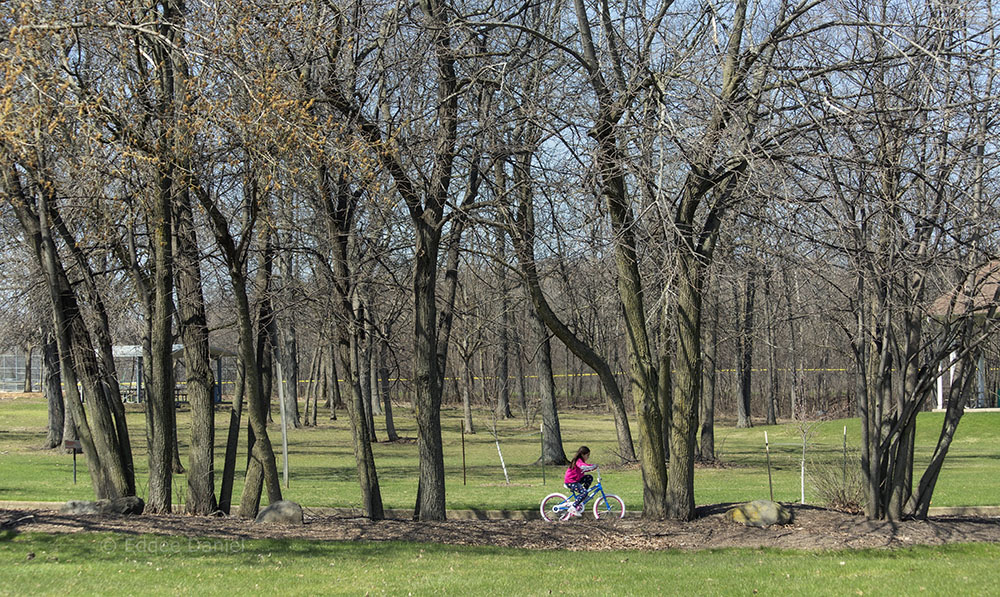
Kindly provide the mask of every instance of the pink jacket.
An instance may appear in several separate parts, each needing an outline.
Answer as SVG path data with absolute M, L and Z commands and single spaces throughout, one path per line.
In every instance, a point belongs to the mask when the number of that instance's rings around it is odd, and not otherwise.
M 583 477 L 585 472 L 593 470 L 597 468 L 597 466 L 588 464 L 581 458 L 573 462 L 566 471 L 564 479 L 564 483 L 568 484 L 580 482 Z

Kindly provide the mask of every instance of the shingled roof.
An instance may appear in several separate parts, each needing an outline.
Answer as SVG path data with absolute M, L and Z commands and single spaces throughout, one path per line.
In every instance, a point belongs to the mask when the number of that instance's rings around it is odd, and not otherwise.
M 972 279 L 935 299 L 930 308 L 930 315 L 937 318 L 946 318 L 967 315 L 986 316 L 991 308 L 1000 306 L 1000 260 L 995 260 L 986 264 L 977 271 Z M 972 289 L 971 301 L 967 294 L 967 289 Z M 1000 309 L 996 309 L 994 317 L 1000 315 Z

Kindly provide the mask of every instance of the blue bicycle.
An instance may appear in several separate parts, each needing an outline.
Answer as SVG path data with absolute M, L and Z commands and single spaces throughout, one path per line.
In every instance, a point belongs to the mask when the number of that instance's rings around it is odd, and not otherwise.
M 619 496 L 605 493 L 602 486 L 599 469 L 595 469 L 597 476 L 596 482 L 587 492 L 585 498 L 581 503 L 581 510 L 586 512 L 586 506 L 591 500 L 595 500 L 592 509 L 595 519 L 618 518 L 623 518 L 625 514 L 625 503 Z M 552 522 L 559 520 L 567 520 L 570 516 L 570 509 L 576 501 L 578 495 L 574 494 L 568 497 L 561 493 L 553 493 L 546 496 L 541 502 L 540 510 L 542 518 L 547 521 Z

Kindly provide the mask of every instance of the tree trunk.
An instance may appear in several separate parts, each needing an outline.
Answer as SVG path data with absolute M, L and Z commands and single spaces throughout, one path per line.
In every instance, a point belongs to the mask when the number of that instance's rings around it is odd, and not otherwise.
M 175 406 L 170 412 L 173 419 L 172 426 L 172 440 L 173 444 L 172 453 L 172 470 L 173 474 L 185 474 L 185 470 L 180 455 L 180 447 L 177 430 L 177 421 L 176 414 L 177 410 L 176 401 L 174 402 Z
M 175 264 L 178 330 L 183 344 L 184 366 L 186 374 L 186 391 L 191 410 L 191 440 L 187 481 L 187 513 L 197 515 L 207 515 L 216 510 L 214 458 L 215 429 L 214 382 L 210 357 L 209 336 L 200 269 L 200 257 L 189 193 L 183 190 L 174 205 L 175 249 Z
M 170 166 L 164 166 L 158 174 L 158 186 L 150 215 L 152 230 L 150 246 L 153 262 L 152 270 L 153 292 L 150 322 L 149 367 L 150 375 L 148 389 L 147 414 L 149 473 L 149 486 L 145 509 L 147 513 L 171 513 L 173 463 L 175 452 L 175 388 L 172 353 L 173 282 L 172 219 L 171 191 L 173 186 L 173 173 Z
M 964 397 L 968 393 L 974 376 L 975 366 L 970 356 L 960 360 L 955 370 L 960 383 L 953 384 L 948 397 L 948 404 L 941 432 L 927 468 L 921 478 L 916 491 L 910 497 L 905 509 L 906 513 L 921 519 L 926 519 L 935 487 L 959 423 L 964 413 L 965 403 Z
M 748 428 L 752 426 L 750 409 L 751 405 L 752 382 L 753 332 L 753 323 L 755 284 L 755 275 L 752 268 L 747 271 L 746 283 L 742 300 L 742 315 L 740 326 L 738 361 L 739 386 L 738 417 L 737 428 Z
M 678 291 L 676 317 L 677 343 L 672 405 L 671 454 L 667 476 L 667 502 L 668 516 L 675 519 L 690 520 L 695 516 L 694 490 L 694 442 L 697 429 L 696 418 L 701 395 L 702 364 L 701 359 L 701 336 L 703 276 L 698 256 L 682 249 L 678 257 Z
M 766 425 L 776 425 L 776 405 L 778 400 L 779 384 L 777 365 L 777 349 L 775 337 L 776 317 L 777 308 L 772 301 L 770 276 L 765 283 L 764 289 L 765 293 L 764 309 L 766 320 L 767 347 L 769 391 L 765 392 L 767 401 L 766 420 Z
M 369 420 L 373 439 L 375 435 L 374 417 L 383 415 L 382 410 L 377 358 L 378 337 L 375 331 L 374 314 L 369 303 L 368 319 L 365 323 L 365 333 L 367 340 L 365 347 L 365 353 L 367 360 L 366 366 L 368 373 L 367 379 L 363 380 L 368 385 L 372 418 Z
M 714 422 L 716 391 L 718 344 L 719 310 L 718 296 L 714 296 L 712 302 L 709 334 L 709 349 L 710 353 L 703 369 L 704 387 L 702 398 L 699 403 L 699 417 L 701 430 L 700 447 L 699 453 L 701 458 L 708 461 L 712 461 L 716 458 L 714 446 Z
M 224 461 L 224 466 L 221 483 L 218 508 L 225 514 L 230 514 L 238 447 L 245 390 L 245 368 L 241 359 L 237 359 L 237 369 L 236 390 L 231 404 L 230 417 Z
M 436 299 L 437 259 L 440 236 L 440 231 L 421 220 L 416 220 L 416 241 L 413 276 L 414 316 L 414 345 L 413 350 L 416 417 L 418 430 L 419 475 L 418 486 L 419 520 L 445 520 L 445 494 L 443 452 L 441 437 L 440 413 L 442 388 L 437 356 Z
M 516 328 L 514 328 L 514 343 L 515 351 L 516 371 L 519 399 L 519 406 L 524 422 L 525 427 L 530 426 L 528 395 L 525 370 L 524 345 Z
M 471 405 L 473 386 L 472 354 L 468 352 L 464 352 L 462 377 L 463 381 L 461 393 L 463 405 L 463 427 L 464 433 L 470 435 L 475 434 L 475 430 L 473 422 Z
M 507 273 L 506 242 L 504 233 L 502 229 L 497 229 L 497 251 L 496 258 L 500 261 L 499 265 L 498 280 L 500 295 L 499 305 L 501 310 L 499 326 L 498 357 L 499 362 L 497 370 L 498 392 L 497 417 L 504 419 L 514 418 L 510 406 L 510 371 L 509 360 L 510 344 L 509 339 L 510 317 L 510 305 L 509 290 L 507 286 Z
M 305 391 L 305 398 L 302 424 L 307 427 L 311 425 L 311 421 L 310 417 L 311 411 L 311 403 L 317 392 L 317 381 L 319 373 L 318 368 L 318 347 L 313 350 L 312 356 L 309 361 L 309 366 Z
M 802 386 L 802 372 L 801 361 L 802 357 L 799 345 L 799 329 L 792 305 L 792 291 L 787 269 L 783 271 L 784 289 L 784 295 L 787 311 L 789 315 L 789 335 L 791 354 L 791 373 L 790 404 L 789 417 L 795 420 L 798 416 L 798 409 L 803 395 Z M 798 279 L 795 280 L 796 296 L 798 296 Z
M 540 320 L 530 301 L 526 307 L 528 320 L 537 348 L 535 352 L 540 408 L 542 419 L 542 464 L 559 465 L 568 463 L 563 447 L 552 367 L 550 338 L 544 323 Z
M 272 503 L 281 499 L 281 492 L 273 446 L 267 433 L 267 425 L 271 418 L 271 410 L 275 330 L 274 315 L 270 297 L 274 250 L 271 231 L 266 222 L 261 231 L 263 249 L 262 264 L 257 273 L 256 285 L 259 296 L 257 336 L 256 348 L 251 340 L 247 340 L 247 349 L 253 351 L 253 356 L 244 358 L 248 364 L 252 363 L 257 366 L 247 368 L 249 393 L 248 462 L 245 482 L 240 505 L 240 517 L 253 519 L 258 513 L 262 491 L 267 483 L 268 500 Z M 249 302 L 247 299 L 247 320 L 239 323 L 246 326 L 246 332 L 253 338 L 253 327 L 249 320 Z
M 285 411 L 286 419 L 296 429 L 303 427 L 299 409 L 299 399 L 298 384 L 299 372 L 297 331 L 293 314 L 288 314 L 276 323 L 281 327 L 277 331 L 277 336 L 281 343 L 279 353 L 281 359 L 283 376 L 287 379 L 281 381 L 284 385 Z M 290 302 L 295 298 L 287 296 L 291 294 L 290 288 L 295 278 L 292 249 L 286 248 L 280 255 L 279 264 L 282 286 L 282 294 L 286 296 L 286 301 Z
M 266 426 L 269 399 L 263 392 L 260 366 L 254 344 L 254 334 L 247 288 L 246 265 L 242 245 L 238 247 L 228 230 L 228 221 L 208 194 L 199 188 L 199 200 L 208 213 L 216 240 L 222 248 L 232 284 L 238 333 L 238 355 L 245 369 L 250 427 L 256 438 L 250 451 L 250 460 L 240 506 L 240 516 L 244 518 L 255 518 L 259 508 L 261 493 L 261 478 L 266 486 L 270 504 L 281 500 L 281 491 L 274 454 Z M 248 189 L 249 200 L 255 203 L 260 202 L 251 176 Z M 267 247 L 269 243 L 266 229 L 262 234 L 265 248 L 264 269 L 270 267 Z
M 325 374 L 326 383 L 329 390 L 330 420 L 337 420 L 336 412 L 336 408 L 340 408 L 343 404 L 334 353 L 334 348 L 332 344 L 328 344 L 325 348 L 324 352 Z
M 349 372 L 351 395 L 347 403 L 347 411 L 351 425 L 352 439 L 362 499 L 362 506 L 367 517 L 372 520 L 380 520 L 384 518 L 383 504 L 370 439 L 371 435 L 367 428 L 368 422 L 365 412 L 363 386 L 368 380 L 360 376 L 360 360 L 364 359 L 357 330 L 346 330 L 341 332 L 340 347 L 340 355 L 342 367 Z
M 42 390 L 45 396 L 48 407 L 48 430 L 45 447 L 51 449 L 58 448 L 62 445 L 66 420 L 59 370 L 59 357 L 54 334 L 47 329 L 42 336 Z
M 374 429 L 374 415 L 371 376 L 371 335 L 368 333 L 370 326 L 366 305 L 361 302 L 357 292 L 354 292 L 354 313 L 355 323 L 352 327 L 354 336 L 351 341 L 357 346 L 358 354 L 348 362 L 351 364 L 350 375 L 352 382 L 356 376 L 361 392 L 361 415 L 365 420 L 364 432 L 369 442 L 377 442 Z M 341 362 L 346 367 L 345 360 Z
M 542 291 L 534 257 L 534 212 L 530 188 L 528 165 L 523 159 L 515 169 L 515 187 L 521 189 L 522 196 L 518 199 L 518 213 L 511 223 L 513 227 L 512 238 L 522 273 L 537 316 L 566 347 L 570 351 L 597 373 L 606 392 L 615 418 L 619 455 L 623 462 L 635 461 L 635 452 L 623 398 L 614 375 L 606 361 L 568 329 L 551 308 Z
M 350 389 L 347 410 L 352 436 L 352 442 L 365 515 L 374 520 L 385 518 L 379 483 L 371 444 L 374 439 L 370 403 L 366 404 L 366 400 L 371 400 L 370 367 L 370 353 L 366 353 L 366 327 L 369 321 L 364 304 L 360 301 L 357 273 L 352 271 L 351 262 L 353 228 L 351 201 L 357 200 L 343 180 L 333 181 L 325 167 L 320 167 L 318 176 L 322 197 L 320 207 L 326 215 L 327 237 L 330 244 L 331 268 L 328 272 L 333 290 L 333 308 L 335 316 L 337 345 L 341 367 Z M 335 355 L 330 347 L 327 367 L 331 376 L 329 381 L 335 397 L 331 402 L 331 412 L 340 398 L 335 365 Z
M 287 321 L 284 326 L 284 332 L 278 336 L 283 337 L 281 356 L 283 365 L 285 408 L 286 416 L 294 428 L 302 428 L 302 417 L 299 407 L 299 392 L 298 383 L 299 371 L 297 333 L 293 321 Z
M 239 513 L 242 518 L 255 518 L 258 512 L 262 489 L 262 484 L 266 485 L 269 504 L 281 500 L 281 492 L 274 452 L 267 430 L 267 413 L 270 403 L 269 396 L 264 395 L 263 382 L 263 372 L 258 363 L 253 340 L 253 328 L 250 318 L 250 306 L 243 283 L 234 281 L 239 329 L 239 349 L 246 372 L 249 425 L 254 437 L 253 445 L 249 450 L 250 459 L 241 500 Z
M 131 451 L 127 436 L 120 435 L 112 410 L 99 378 L 99 369 L 95 351 L 81 313 L 74 288 L 70 283 L 51 235 L 49 199 L 45 188 L 39 191 L 36 211 L 34 198 L 25 195 L 20 185 L 20 174 L 11 165 L 2 181 L 8 185 L 7 194 L 44 274 L 53 314 L 62 378 L 66 392 L 65 402 L 78 438 L 82 445 L 96 496 L 100 499 L 134 495 L 134 480 L 131 469 L 125 465 L 131 462 Z M 91 398 L 89 402 L 94 426 L 92 430 L 78 390 L 78 382 L 82 383 L 84 390 Z
M 388 362 L 389 354 L 389 347 L 387 339 L 390 331 L 387 326 L 387 328 L 379 341 L 378 364 L 379 391 L 383 405 L 383 410 L 387 436 L 387 441 L 392 442 L 397 441 L 400 439 L 395 427 L 392 410 Z
M 32 393 L 32 355 L 34 346 L 30 344 L 23 347 L 25 358 L 23 393 Z
M 648 336 L 641 279 L 639 275 L 632 216 L 626 202 L 623 174 L 620 170 L 622 156 L 618 155 L 616 139 L 610 135 L 610 125 L 608 139 L 598 133 L 599 145 L 605 149 L 599 151 L 599 158 L 603 152 L 602 169 L 612 168 L 611 172 L 601 172 L 604 179 L 604 192 L 615 233 L 615 258 L 618 274 L 618 292 L 625 319 L 630 368 L 630 383 L 639 426 L 640 463 L 643 481 L 643 517 L 657 519 L 664 518 L 668 510 L 665 502 L 666 474 L 661 412 L 658 395 L 659 388 L 656 369 L 659 364 L 653 355 Z

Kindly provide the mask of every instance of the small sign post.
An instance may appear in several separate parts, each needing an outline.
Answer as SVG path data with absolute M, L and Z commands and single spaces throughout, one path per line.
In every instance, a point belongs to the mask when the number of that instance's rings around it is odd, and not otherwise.
M 82 443 L 78 440 L 64 440 L 64 448 L 67 450 L 71 450 L 73 455 L 73 483 L 76 484 L 77 480 L 77 454 L 82 454 Z

